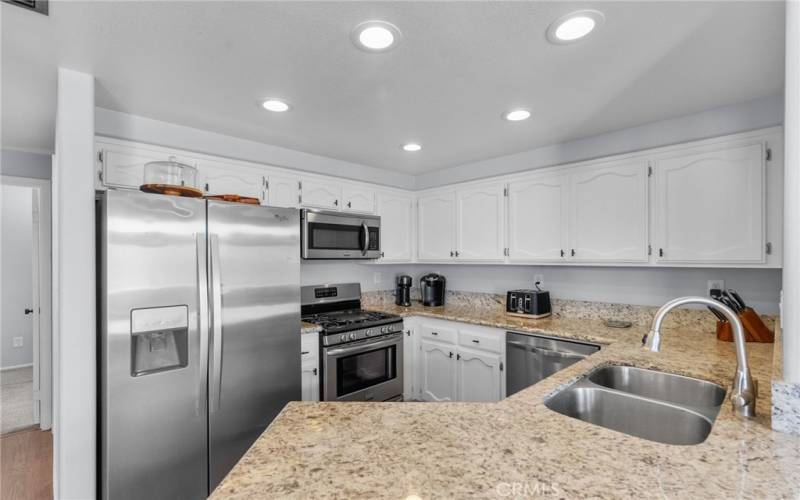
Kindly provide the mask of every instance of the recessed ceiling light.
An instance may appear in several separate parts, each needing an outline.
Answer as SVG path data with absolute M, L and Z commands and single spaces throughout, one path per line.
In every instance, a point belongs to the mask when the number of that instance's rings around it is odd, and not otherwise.
M 517 109 L 513 109 L 505 113 L 504 113 L 503 117 L 508 121 L 520 121 L 528 119 L 531 115 L 530 111 L 526 109 L 519 108 Z
M 547 39 L 553 43 L 560 44 L 572 43 L 586 36 L 604 21 L 604 16 L 600 11 L 587 9 L 573 12 L 560 17 L 550 25 L 547 31 Z
M 407 143 L 402 146 L 403 150 L 407 152 L 415 152 L 419 151 L 423 148 L 420 144 L 416 143 Z
M 288 103 L 280 99 L 272 98 L 265 100 L 262 104 L 263 108 L 269 111 L 276 112 L 283 112 L 288 111 L 290 107 Z
M 356 46 L 369 52 L 381 52 L 389 50 L 395 46 L 401 37 L 401 34 L 398 28 L 392 24 L 384 21 L 372 20 L 358 24 L 351 34 L 351 39 Z

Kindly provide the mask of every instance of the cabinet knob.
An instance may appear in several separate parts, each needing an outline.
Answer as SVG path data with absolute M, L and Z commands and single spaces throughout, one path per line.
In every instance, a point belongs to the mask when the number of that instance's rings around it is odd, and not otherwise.
M 349 200 L 347 203 L 347 207 L 350 208 L 351 208 L 351 203 Z
M 459 251 L 455 251 L 455 257 L 459 257 Z
M 573 249 L 571 249 L 571 255 L 573 258 L 576 254 L 576 251 Z
M 34 312 L 33 309 L 27 308 L 24 309 L 24 314 L 27 315 L 32 314 Z
M 453 356 L 453 352 L 449 352 L 449 357 L 452 358 Z
M 664 255 L 664 253 L 663 248 L 659 248 L 659 257 L 663 257 Z
M 338 199 L 335 199 L 334 204 L 336 206 L 338 206 Z
M 312 372 L 315 377 L 318 373 L 318 369 L 317 368 L 313 368 Z
M 382 252 L 381 250 L 380 255 L 382 258 L 386 256 L 385 255 L 383 251 Z
M 435 336 L 438 336 L 438 332 L 432 331 L 431 334 Z
M 473 339 L 472 342 L 476 344 L 478 344 L 481 342 L 477 339 Z
M 565 252 L 562 248 L 560 251 L 560 256 L 563 258 L 565 256 Z
M 460 354 L 457 354 L 456 359 L 459 360 L 460 360 L 461 357 Z
M 451 249 L 450 253 L 450 257 L 454 257 L 454 253 Z

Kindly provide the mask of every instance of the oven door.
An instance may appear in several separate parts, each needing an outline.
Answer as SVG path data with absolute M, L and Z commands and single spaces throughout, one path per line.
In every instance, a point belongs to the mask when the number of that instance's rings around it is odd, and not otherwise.
M 403 395 L 403 372 L 402 331 L 388 336 L 324 348 L 323 358 L 323 401 L 385 401 Z
M 332 212 L 327 212 L 305 209 L 302 213 L 302 258 L 307 259 L 374 259 L 380 257 L 380 216 L 362 216 Z

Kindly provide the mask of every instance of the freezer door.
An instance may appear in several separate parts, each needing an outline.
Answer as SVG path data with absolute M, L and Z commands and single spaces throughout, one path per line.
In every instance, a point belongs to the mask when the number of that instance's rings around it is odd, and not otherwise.
M 205 202 L 200 200 L 109 189 L 101 200 L 98 218 L 100 392 L 101 489 L 103 499 L 203 499 L 208 490 L 207 437 L 207 310 Z
M 209 453 L 211 490 L 220 482 L 288 401 L 301 400 L 300 339 L 300 224 L 297 210 L 208 201 L 208 216 L 210 279 L 211 338 L 209 362 Z

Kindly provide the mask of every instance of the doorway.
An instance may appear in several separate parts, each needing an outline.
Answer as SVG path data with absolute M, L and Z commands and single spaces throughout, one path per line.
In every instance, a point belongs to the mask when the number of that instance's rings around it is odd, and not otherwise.
M 44 430 L 51 428 L 52 414 L 51 313 L 50 184 L 48 180 L 0 176 L 0 275 L 2 307 L 0 314 L 0 434 L 6 434 L 35 426 Z

